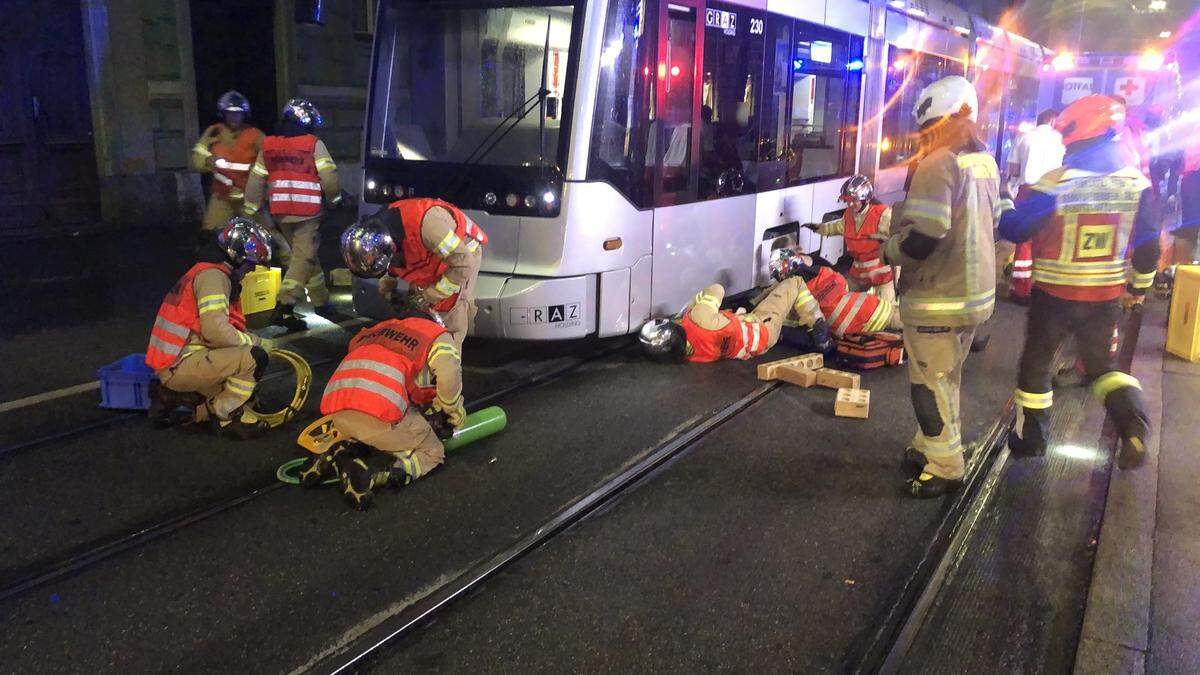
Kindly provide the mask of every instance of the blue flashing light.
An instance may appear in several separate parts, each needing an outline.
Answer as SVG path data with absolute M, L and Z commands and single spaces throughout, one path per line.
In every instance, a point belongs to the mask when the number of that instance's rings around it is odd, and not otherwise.
M 794 71 L 799 71 L 803 69 L 805 62 L 803 59 L 794 59 L 792 66 Z
M 865 64 L 862 58 L 857 58 L 850 61 L 846 64 L 846 70 L 852 72 L 856 72 L 864 70 Z

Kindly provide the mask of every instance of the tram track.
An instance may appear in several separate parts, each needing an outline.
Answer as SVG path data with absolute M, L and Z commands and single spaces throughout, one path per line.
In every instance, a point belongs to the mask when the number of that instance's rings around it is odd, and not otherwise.
M 0 603 L 18 597 L 32 590 L 67 578 L 105 561 L 178 532 L 188 527 L 272 493 L 286 486 L 272 476 L 272 479 L 231 496 L 224 496 L 196 507 L 169 514 L 144 525 L 137 526 L 115 536 L 76 547 L 77 552 L 49 561 L 35 562 L 12 571 L 0 587 Z M 613 355 L 629 347 L 628 340 L 582 356 L 572 358 L 549 369 L 519 377 L 513 381 L 466 404 L 467 411 L 472 412 L 498 403 L 523 391 L 557 379 L 588 364 Z M 327 363 L 339 360 L 328 358 Z

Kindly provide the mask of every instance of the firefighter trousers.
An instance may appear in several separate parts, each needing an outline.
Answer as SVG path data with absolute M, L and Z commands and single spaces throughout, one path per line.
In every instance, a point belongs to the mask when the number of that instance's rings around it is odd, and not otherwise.
M 206 232 L 222 229 L 229 219 L 235 216 L 243 215 L 244 200 L 240 198 L 223 197 L 214 193 L 209 196 L 202 221 L 202 229 Z
M 1144 438 L 1149 434 L 1149 422 L 1140 396 L 1140 385 L 1135 378 L 1116 369 L 1114 356 L 1110 348 L 1114 329 L 1121 314 L 1118 301 L 1086 302 L 1065 300 L 1033 289 L 1026 330 L 1026 340 L 1019 364 L 1016 400 L 1018 416 L 1010 444 L 1013 449 L 1027 453 L 1044 453 L 1048 434 L 1049 410 L 1053 403 L 1052 383 L 1055 353 L 1063 342 L 1073 336 L 1088 379 L 1092 382 L 1092 393 L 1105 405 L 1121 436 Z
M 784 324 L 784 320 L 788 318 L 802 294 L 808 295 L 808 289 L 801 277 L 790 277 L 778 283 L 770 290 L 765 298 L 755 306 L 751 313 L 768 328 L 768 349 L 778 343 Z M 801 317 L 801 323 L 808 325 L 806 317 Z
M 395 469 L 403 471 L 413 480 L 426 474 L 444 461 L 444 446 L 417 407 L 411 406 L 403 418 L 395 424 L 389 424 L 372 415 L 356 410 L 343 410 L 331 414 L 332 422 L 341 435 L 355 439 L 393 456 Z
M 961 434 L 960 393 L 963 364 L 970 350 L 976 327 L 912 326 L 906 324 L 903 328 L 904 345 L 908 354 L 912 404 L 919 425 L 911 444 L 928 460 L 924 471 L 943 478 L 954 480 L 961 479 L 966 472 Z
M 250 398 L 265 367 L 265 351 L 262 358 L 256 360 L 252 347 L 248 345 L 213 349 L 201 348 L 183 357 L 170 367 L 158 373 L 163 386 L 178 392 L 195 392 L 207 398 L 207 408 L 223 419 L 227 419 Z M 197 410 L 198 421 L 206 417 L 205 410 Z
M 279 304 L 293 306 L 308 299 L 316 306 L 327 304 L 329 300 L 329 293 L 318 255 L 320 240 L 319 228 L 321 223 L 321 215 L 301 221 L 291 222 L 276 220 L 274 238 L 280 239 L 287 244 L 279 249 L 280 261 L 287 268 L 282 280 L 277 300 Z

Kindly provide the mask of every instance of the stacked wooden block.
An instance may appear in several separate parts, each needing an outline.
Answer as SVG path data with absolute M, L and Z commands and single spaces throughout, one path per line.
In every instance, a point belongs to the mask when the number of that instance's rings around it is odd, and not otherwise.
M 801 387 L 820 386 L 835 389 L 839 392 L 835 401 L 835 416 L 867 419 L 869 413 L 870 391 L 861 388 L 861 375 L 824 367 L 823 354 L 806 354 L 761 364 L 757 368 L 758 379 L 765 381 L 778 380 Z

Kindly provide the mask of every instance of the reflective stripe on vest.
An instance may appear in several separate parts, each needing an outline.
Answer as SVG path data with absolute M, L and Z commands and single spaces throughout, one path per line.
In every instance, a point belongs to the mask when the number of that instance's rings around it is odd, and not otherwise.
M 263 136 L 257 128 L 245 127 L 234 136 L 232 143 L 214 142 L 211 147 L 211 153 L 214 157 L 213 191 L 220 196 L 241 199 L 252 165 L 259 151 L 259 145 Z M 224 129 L 224 135 L 234 133 L 221 125 Z
M 354 409 L 371 415 L 389 424 L 397 423 L 408 411 L 408 379 L 402 370 L 404 362 L 401 356 L 379 345 L 369 345 L 351 351 L 330 378 L 321 401 L 321 410 L 324 415 L 342 410 Z
M 742 341 L 741 345 L 732 358 L 746 360 L 754 357 L 766 351 L 769 339 L 765 325 L 757 322 L 750 322 L 732 319 L 739 324 Z
M 314 155 L 314 150 L 317 140 L 315 136 L 310 134 L 294 137 L 269 136 L 263 142 L 263 157 L 267 173 L 268 199 L 271 214 L 277 216 L 292 216 L 311 217 L 321 214 L 322 190 Z
M 836 336 L 840 337 L 852 332 L 852 328 L 859 313 L 867 299 L 868 293 L 854 292 L 845 294 L 838 303 L 829 321 L 832 330 Z
M 449 267 L 443 259 L 454 251 L 462 241 L 466 241 L 468 250 L 472 252 L 488 242 L 487 234 L 459 209 L 448 203 L 437 199 L 417 198 L 396 201 L 388 206 L 399 213 L 404 232 L 402 241 L 398 242 L 403 252 L 404 268 L 390 268 L 389 273 L 421 288 L 428 288 L 437 285 Z M 421 226 L 428 211 L 436 206 L 446 209 L 456 221 L 455 230 L 444 237 L 434 252 L 427 249 L 421 237 Z M 444 283 L 439 290 L 448 296 L 432 307 L 441 313 L 452 309 L 457 302 L 458 290 L 449 290 Z
M 192 333 L 200 334 L 200 304 L 195 296 L 194 279 L 199 273 L 209 269 L 218 269 L 228 276 L 230 272 L 226 265 L 213 263 L 197 263 L 183 275 L 163 301 L 153 325 L 146 352 L 146 364 L 156 372 L 171 366 L 181 357 L 203 347 L 203 345 L 189 345 L 188 340 Z M 240 297 L 230 304 L 224 296 L 217 296 L 220 302 L 215 298 L 209 299 L 209 303 L 217 308 L 212 311 L 227 310 L 230 323 L 239 331 L 245 331 L 245 319 L 240 307 Z M 250 339 L 242 333 L 243 338 Z

